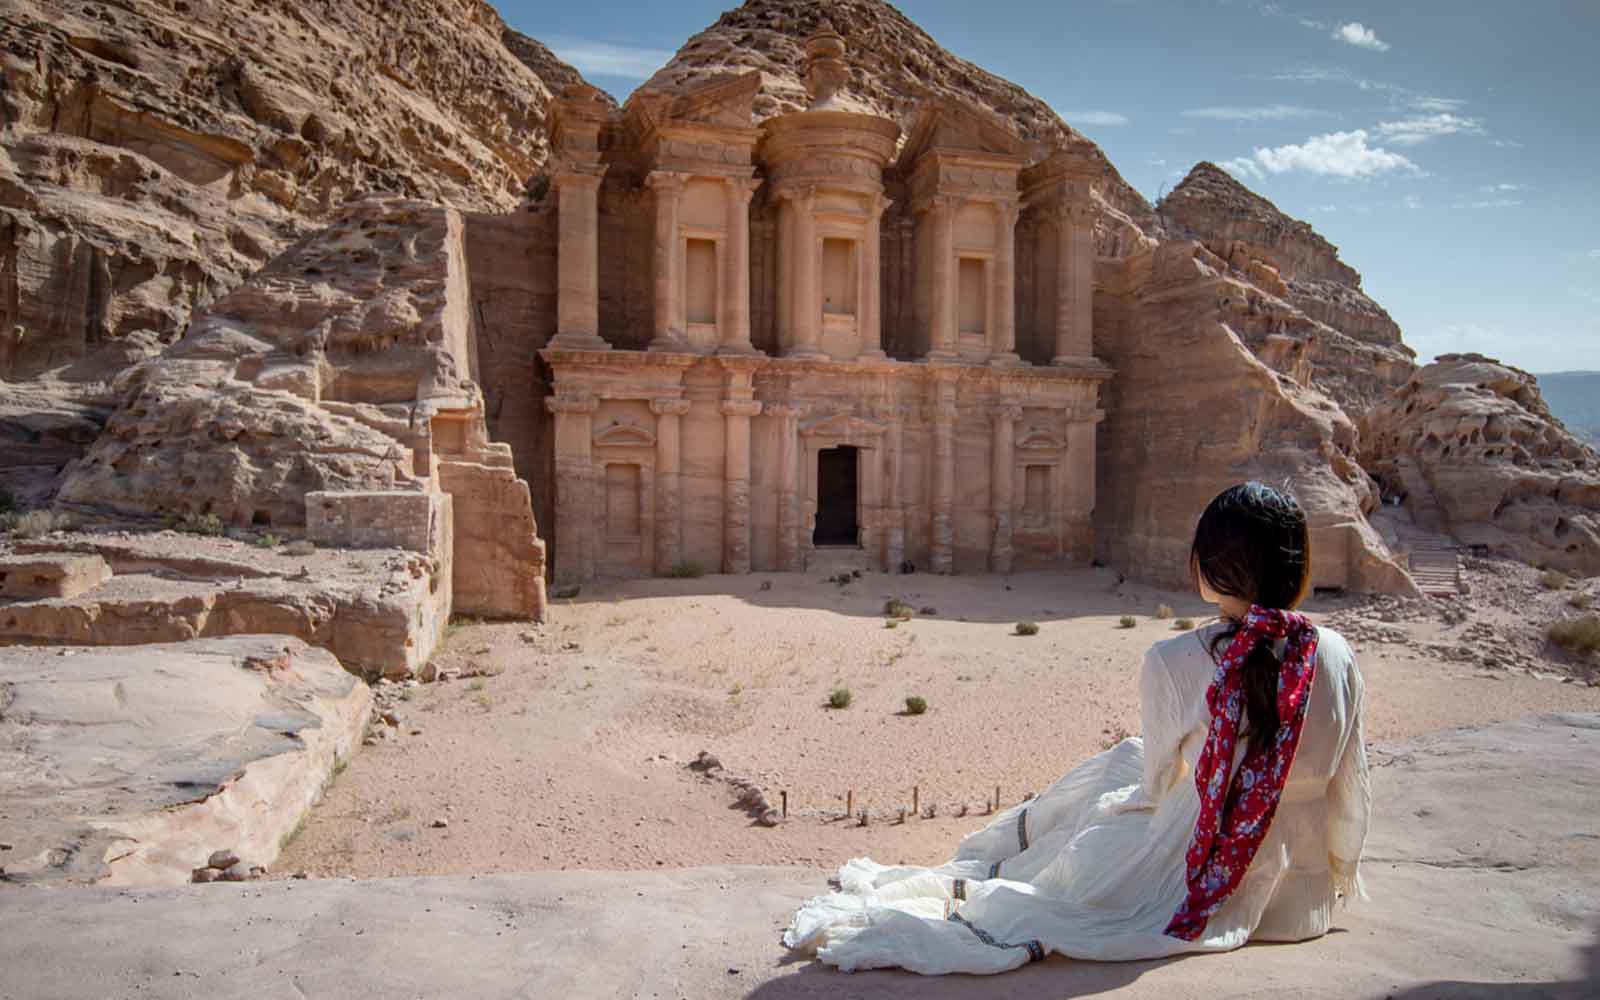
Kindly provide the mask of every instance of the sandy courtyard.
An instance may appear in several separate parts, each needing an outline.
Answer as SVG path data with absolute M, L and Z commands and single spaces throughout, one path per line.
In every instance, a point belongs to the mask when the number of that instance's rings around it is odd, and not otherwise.
M 567 869 L 622 869 L 734 863 L 832 866 L 861 853 L 886 861 L 937 863 L 975 826 L 998 785 L 1004 805 L 1040 789 L 1086 756 L 1139 729 L 1137 677 L 1143 651 L 1154 641 L 1179 634 L 1173 621 L 1155 617 L 1162 603 L 1200 623 L 1210 608 L 1195 597 L 1124 583 L 1109 569 L 1003 577 L 865 576 L 844 586 L 799 573 L 587 585 L 577 599 L 554 601 L 549 624 L 467 624 L 452 630 L 432 663 L 454 680 L 386 691 L 399 723 L 357 755 L 274 867 L 274 873 L 362 877 Z M 1432 731 L 1556 710 L 1600 711 L 1600 689 L 1553 673 L 1498 669 L 1421 654 L 1415 646 L 1352 640 L 1367 682 L 1366 737 L 1376 747 Z M 1416 643 L 1468 641 L 1488 628 L 1510 634 L 1514 609 L 1548 597 L 1502 581 L 1491 595 L 1480 585 L 1467 620 L 1451 624 L 1419 614 L 1391 625 Z M 776 828 L 762 827 L 738 804 L 731 784 L 688 767 L 703 750 L 718 756 L 727 774 L 750 778 L 778 805 L 786 791 L 791 818 Z M 1350 613 L 1351 599 L 1318 599 L 1307 607 L 1319 622 Z M 881 612 L 890 597 L 920 609 L 914 618 L 889 629 Z M 916 789 L 932 816 L 897 821 Z M 850 793 L 856 810 L 869 810 L 869 825 L 842 816 Z M 849 707 L 829 708 L 829 696 L 838 687 L 851 691 Z M 925 715 L 905 712 L 911 694 L 927 700 Z M 1016 636 L 1014 624 L 1037 621 L 1038 635 Z

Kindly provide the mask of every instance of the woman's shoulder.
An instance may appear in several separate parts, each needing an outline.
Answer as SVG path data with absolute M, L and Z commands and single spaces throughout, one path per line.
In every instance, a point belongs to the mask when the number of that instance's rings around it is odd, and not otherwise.
M 1224 627 L 1220 622 L 1212 622 L 1153 643 L 1147 654 L 1147 661 L 1155 661 L 1173 668 L 1198 660 L 1204 660 L 1208 668 L 1214 665 L 1210 653 L 1211 643 Z

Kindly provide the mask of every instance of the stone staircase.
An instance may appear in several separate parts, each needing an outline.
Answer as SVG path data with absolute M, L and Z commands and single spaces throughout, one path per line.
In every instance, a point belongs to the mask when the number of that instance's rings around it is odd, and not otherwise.
M 1448 535 L 1427 531 L 1416 526 L 1407 513 L 1384 508 L 1370 517 L 1373 523 L 1393 549 L 1408 556 L 1410 573 L 1421 591 L 1428 596 L 1453 596 L 1459 593 L 1460 573 L 1460 545 Z

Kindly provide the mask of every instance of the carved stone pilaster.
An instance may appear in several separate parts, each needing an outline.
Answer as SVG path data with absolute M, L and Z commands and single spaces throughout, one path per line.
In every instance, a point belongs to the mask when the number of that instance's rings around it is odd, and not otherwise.
M 592 415 L 599 405 L 595 397 L 585 394 L 547 396 L 545 406 L 554 416 L 554 450 L 556 517 L 554 564 L 554 577 L 559 584 L 592 580 L 595 573 L 594 535 L 591 516 L 596 507 L 591 437 Z
M 1010 573 L 1014 556 L 1013 541 L 1014 503 L 1013 475 L 1015 426 L 1023 413 L 1022 406 L 1011 403 L 1003 403 L 992 408 L 990 412 L 993 428 L 992 443 L 991 496 L 992 534 L 990 560 L 991 571 L 998 573 Z
M 682 531 L 680 454 L 681 418 L 690 409 L 690 401 L 678 398 L 657 398 L 650 401 L 650 408 L 657 418 L 656 437 L 655 542 L 654 563 L 657 574 L 666 574 L 681 560 L 681 535 Z
M 750 469 L 750 419 L 761 412 L 762 404 L 752 399 L 724 399 L 721 407 L 725 423 L 724 506 L 724 534 L 723 573 L 741 574 L 750 572 L 750 506 L 749 491 Z

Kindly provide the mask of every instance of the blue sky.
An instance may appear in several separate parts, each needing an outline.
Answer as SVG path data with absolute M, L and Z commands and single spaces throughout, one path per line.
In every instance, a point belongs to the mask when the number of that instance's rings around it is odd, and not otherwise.
M 1171 187 L 1200 159 L 1216 161 L 1292 216 L 1310 221 L 1363 276 L 1363 287 L 1394 316 L 1421 361 L 1449 351 L 1479 351 L 1535 372 L 1600 368 L 1600 76 L 1592 48 L 1600 34 L 1600 1 L 1526 0 L 1517 4 L 1435 0 L 1379 3 L 1272 3 L 1255 0 L 1084 0 L 1076 3 L 950 0 L 906 0 L 896 5 L 947 49 L 1027 88 L 1103 148 L 1127 180 L 1152 200 Z M 499 0 L 510 25 L 544 42 L 596 84 L 623 98 L 693 34 L 714 22 L 729 2 L 619 0 L 589 7 L 532 0 Z

